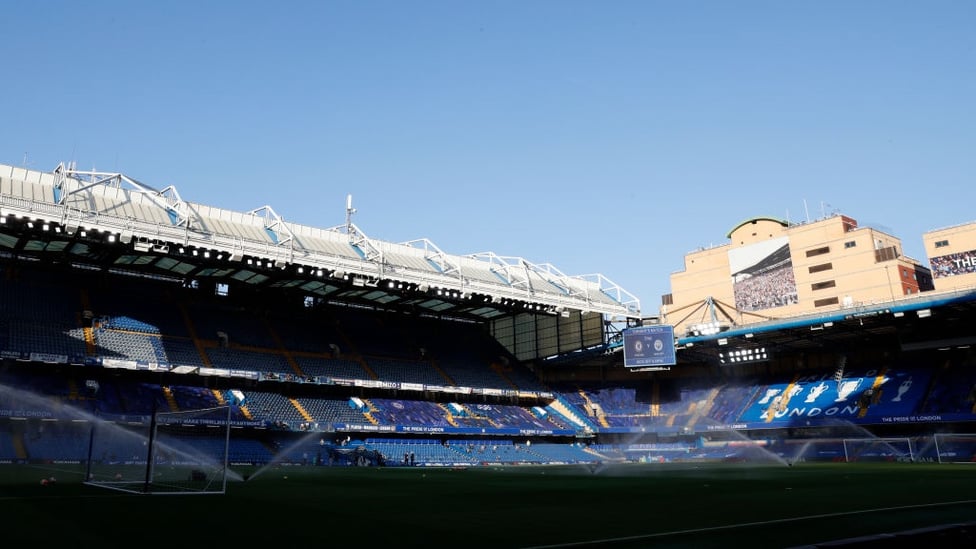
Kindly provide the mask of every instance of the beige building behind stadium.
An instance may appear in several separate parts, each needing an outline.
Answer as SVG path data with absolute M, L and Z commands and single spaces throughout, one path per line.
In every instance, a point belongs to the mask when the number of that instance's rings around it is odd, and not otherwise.
M 729 231 L 727 244 L 695 251 L 685 256 L 685 269 L 671 274 L 671 294 L 663 296 L 660 322 L 673 325 L 676 337 L 708 334 L 743 325 L 819 312 L 825 313 L 897 300 L 934 289 L 932 271 L 917 260 L 903 255 L 901 240 L 876 228 L 860 227 L 855 219 L 844 215 L 834 215 L 817 221 L 796 223 L 770 217 L 755 217 L 742 222 Z M 976 224 L 967 229 L 947 229 L 925 235 L 926 250 L 931 258 L 936 250 L 940 255 L 967 254 L 970 280 L 976 277 L 973 264 L 976 259 Z
M 924 246 L 931 265 L 932 275 L 936 291 L 947 291 L 976 288 L 976 221 L 928 232 L 923 235 Z

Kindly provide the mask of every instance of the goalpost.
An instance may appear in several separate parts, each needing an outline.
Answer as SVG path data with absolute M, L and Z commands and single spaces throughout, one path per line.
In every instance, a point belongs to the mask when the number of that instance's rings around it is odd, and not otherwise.
M 891 438 L 880 437 L 876 438 L 847 438 L 843 439 L 845 461 L 849 462 L 862 461 L 915 461 L 915 450 L 910 438 L 904 437 L 897 437 Z
M 976 462 L 976 434 L 966 433 L 936 433 L 933 437 L 937 458 L 939 463 L 972 463 Z
M 90 433 L 85 484 L 131 493 L 154 494 L 225 494 L 228 469 L 231 406 L 222 406 L 212 408 L 173 412 L 158 412 L 152 415 L 148 425 L 143 422 L 120 423 L 103 421 L 94 424 Z

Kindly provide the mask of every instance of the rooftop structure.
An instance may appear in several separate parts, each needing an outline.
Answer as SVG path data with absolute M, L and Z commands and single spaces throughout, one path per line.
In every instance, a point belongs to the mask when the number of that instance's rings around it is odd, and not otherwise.
M 331 227 L 314 227 L 288 222 L 269 204 L 244 212 L 186 201 L 174 185 L 159 190 L 122 173 L 81 171 L 62 163 L 49 173 L 0 164 L 0 251 L 50 260 L 54 259 L 163 277 L 211 282 L 217 285 L 296 288 L 321 299 L 357 302 L 390 308 L 401 306 L 484 321 L 518 312 L 565 317 L 595 313 L 619 322 L 640 318 L 640 301 L 602 274 L 567 275 L 553 265 L 487 251 L 462 255 L 447 253 L 426 237 L 397 243 L 373 239 L 352 221 L 351 195 L 347 201 L 345 222 Z

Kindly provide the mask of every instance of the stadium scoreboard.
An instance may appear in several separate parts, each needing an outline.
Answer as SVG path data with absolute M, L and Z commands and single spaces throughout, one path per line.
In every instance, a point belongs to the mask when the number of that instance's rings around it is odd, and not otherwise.
M 628 368 L 667 369 L 663 367 L 676 365 L 675 343 L 673 326 L 666 325 L 647 326 L 628 328 L 623 331 L 624 355 L 624 366 Z

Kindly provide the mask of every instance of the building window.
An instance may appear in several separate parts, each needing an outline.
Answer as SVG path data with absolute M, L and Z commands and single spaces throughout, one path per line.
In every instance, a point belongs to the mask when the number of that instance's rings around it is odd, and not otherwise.
M 814 291 L 830 288 L 836 287 L 836 284 L 834 280 L 830 280 L 822 282 L 818 283 L 811 284 L 811 290 Z
M 815 273 L 830 270 L 832 269 L 832 263 L 826 263 L 822 264 L 816 265 L 809 267 L 809 273 Z
M 673 305 L 673 294 L 669 293 L 670 294 L 666 294 L 662 295 L 662 305 Z
M 811 257 L 826 254 L 830 252 L 829 246 L 823 246 L 825 247 L 818 248 L 811 250 L 806 251 L 806 257 Z
M 940 248 L 948 246 L 949 244 L 948 240 L 941 240 L 935 242 L 935 246 L 936 248 Z
M 875 258 L 876 262 L 881 262 L 893 260 L 898 257 L 898 249 L 894 246 L 888 246 L 890 247 L 879 248 L 875 250 Z
M 856 241 L 852 241 L 854 240 L 850 241 L 846 241 L 844 245 L 845 249 L 856 247 Z
M 829 298 L 821 299 L 814 301 L 814 307 L 820 307 L 832 305 L 836 305 L 839 303 L 839 299 L 836 297 Z

